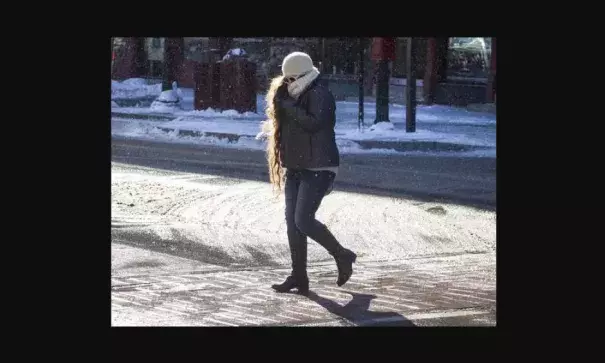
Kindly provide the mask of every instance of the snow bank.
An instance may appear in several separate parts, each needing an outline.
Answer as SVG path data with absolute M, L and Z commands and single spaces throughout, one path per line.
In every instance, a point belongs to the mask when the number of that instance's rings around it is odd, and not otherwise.
M 133 78 L 119 82 L 112 79 L 111 99 L 130 99 L 137 98 L 154 97 L 160 95 L 161 91 L 161 83 L 149 85 L 146 80 L 138 78 Z
M 256 140 L 252 137 L 242 137 L 236 142 L 231 142 L 227 139 L 221 139 L 211 136 L 195 136 L 179 135 L 178 129 L 168 132 L 162 130 L 158 128 L 157 122 L 140 121 L 121 119 L 112 119 L 112 136 L 117 136 L 143 140 L 195 145 L 212 145 L 240 149 L 265 150 L 266 145 L 263 141 Z
M 416 132 L 408 133 L 403 129 L 395 129 L 392 123 L 385 122 L 374 125 L 370 128 L 362 131 L 355 129 L 341 129 L 337 130 L 337 139 L 345 139 L 355 141 L 389 141 L 394 142 L 417 141 L 439 142 L 477 146 L 487 146 L 491 147 L 495 146 L 487 140 L 474 138 L 468 136 L 464 134 L 438 132 L 416 128 Z
M 181 116 L 188 116 L 211 117 L 218 117 L 241 118 L 252 118 L 264 117 L 264 115 L 258 113 L 252 112 L 247 112 L 241 113 L 233 109 L 221 111 L 210 108 L 204 110 L 200 110 L 186 111 L 175 114 Z
M 416 119 L 417 125 L 427 124 L 431 123 L 465 125 L 496 125 L 496 115 L 489 112 L 483 112 L 469 111 L 468 109 L 443 105 L 434 105 L 428 106 L 422 105 L 418 105 L 416 111 Z M 357 122 L 358 107 L 358 103 L 347 101 L 337 102 L 337 118 L 338 122 L 346 121 Z M 389 118 L 391 122 L 398 123 L 406 122 L 406 105 L 389 104 Z M 376 116 L 376 104 L 373 102 L 364 102 L 364 112 L 366 124 L 373 123 Z
M 131 86 L 132 87 L 137 87 L 146 86 L 149 84 L 148 83 L 145 79 L 141 78 L 131 78 L 123 81 L 122 82 L 123 85 Z
M 187 119 L 186 116 L 175 120 L 159 124 L 158 127 L 192 131 L 199 132 L 206 132 L 232 134 L 254 137 L 259 133 L 260 127 L 260 122 L 256 121 L 214 120 L 211 119 L 202 121 Z

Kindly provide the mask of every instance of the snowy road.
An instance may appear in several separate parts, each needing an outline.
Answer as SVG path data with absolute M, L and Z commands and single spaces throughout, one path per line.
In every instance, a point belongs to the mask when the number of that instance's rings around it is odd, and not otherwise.
M 269 184 L 265 182 L 263 156 L 239 150 L 229 150 L 235 154 L 225 156 L 225 149 L 197 148 L 174 145 L 114 140 L 112 171 L 112 233 L 115 238 L 126 239 L 138 245 L 178 250 L 184 247 L 183 253 L 194 254 L 203 262 L 219 264 L 279 265 L 288 264 L 283 198 L 274 198 Z M 317 217 L 326 223 L 343 243 L 358 252 L 362 258 L 392 259 L 465 253 L 495 252 L 496 217 L 492 207 L 482 209 L 425 198 L 404 198 L 399 192 L 407 189 L 414 190 L 438 185 L 443 189 L 449 185 L 468 192 L 470 198 L 479 191 L 495 194 L 495 175 L 490 176 L 489 166 L 476 164 L 486 160 L 471 159 L 473 164 L 448 165 L 437 169 L 426 160 L 424 172 L 420 172 L 413 158 L 392 158 L 359 157 L 350 159 L 345 163 L 334 192 L 325 199 Z M 309 261 L 328 261 L 331 257 L 313 242 L 309 248 Z M 397 187 L 390 194 L 389 187 Z

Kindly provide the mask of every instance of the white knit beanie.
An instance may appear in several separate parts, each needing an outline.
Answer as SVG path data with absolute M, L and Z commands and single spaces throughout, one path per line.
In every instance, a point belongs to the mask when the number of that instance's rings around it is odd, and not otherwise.
M 301 52 L 292 52 L 285 57 L 282 64 L 282 72 L 283 76 L 287 77 L 294 76 L 298 76 L 306 73 L 310 71 L 314 68 L 313 63 L 311 58 L 308 54 Z

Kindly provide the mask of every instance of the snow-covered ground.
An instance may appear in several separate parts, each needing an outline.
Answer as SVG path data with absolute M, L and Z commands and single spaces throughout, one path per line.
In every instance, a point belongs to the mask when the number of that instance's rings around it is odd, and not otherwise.
M 356 141 L 389 141 L 394 142 L 417 141 L 426 141 L 487 147 L 487 150 L 449 153 L 439 152 L 441 156 L 454 155 L 458 156 L 463 155 L 483 157 L 496 157 L 496 116 L 491 113 L 474 112 L 460 108 L 440 105 L 426 106 L 420 104 L 417 108 L 416 133 L 405 132 L 405 119 L 406 109 L 404 105 L 390 104 L 390 123 L 373 125 L 377 106 L 372 102 L 364 102 L 365 127 L 358 129 L 358 102 L 340 101 L 337 104 L 336 126 L 337 142 L 341 151 L 347 153 L 398 153 L 397 151 L 385 149 L 362 149 Z M 265 149 L 265 143 L 254 139 L 260 130 L 260 122 L 265 119 L 264 112 L 265 104 L 264 95 L 257 95 L 257 112 L 247 112 L 241 114 L 234 110 L 219 111 L 210 109 L 193 110 L 193 89 L 179 89 L 182 110 L 169 110 L 146 107 L 119 107 L 112 101 L 112 111 L 127 114 L 166 115 L 175 119 L 163 122 L 139 120 L 125 116 L 112 117 L 112 135 L 135 138 L 151 139 L 160 141 L 220 145 L 227 147 Z M 134 98 L 147 97 L 160 94 L 161 85 L 147 85 L 146 81 L 139 79 L 131 79 L 119 83 L 112 80 L 112 100 L 117 93 L 123 98 Z M 179 130 L 216 133 L 228 133 L 242 135 L 238 142 L 230 142 L 212 137 L 179 135 Z M 421 155 L 432 154 L 426 152 L 404 152 L 411 155 Z M 176 132 L 167 133 L 157 128 L 172 129 Z
M 113 80 L 111 82 L 111 99 L 129 99 L 150 97 L 159 96 L 161 92 L 161 83 L 155 84 L 148 84 L 147 80 L 139 78 L 131 78 L 133 79 L 128 79 L 121 82 Z
M 154 235 L 156 239 L 199 241 L 222 251 L 234 260 L 252 259 L 249 246 L 271 257 L 278 263 L 288 265 L 290 257 L 285 240 L 286 228 L 283 216 L 284 199 L 271 199 L 271 186 L 265 182 L 237 180 L 237 185 L 218 183 L 215 175 L 170 172 L 138 166 L 134 169 L 130 165 L 112 162 L 111 186 L 112 222 L 125 225 L 145 223 L 143 229 Z M 465 253 L 494 253 L 496 248 L 496 214 L 492 211 L 483 211 L 461 205 L 442 203 L 419 203 L 409 200 L 335 190 L 333 194 L 325 198 L 317 214 L 317 219 L 327 222 L 335 236 L 366 260 L 388 260 Z M 309 242 L 309 262 L 330 261 L 330 257 L 320 245 Z M 428 210 L 436 206 L 442 207 L 446 212 L 438 215 Z

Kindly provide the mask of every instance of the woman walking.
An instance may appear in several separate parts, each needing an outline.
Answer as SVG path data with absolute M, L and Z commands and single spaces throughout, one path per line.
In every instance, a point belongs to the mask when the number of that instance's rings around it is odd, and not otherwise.
M 313 64 L 309 55 L 301 52 L 293 52 L 284 58 L 282 65 L 282 75 L 273 79 L 266 97 L 267 103 L 266 113 L 269 120 L 264 122 L 263 130 L 268 137 L 267 151 L 270 179 L 276 190 L 281 191 L 284 178 L 285 207 L 287 234 L 292 260 L 292 274 L 282 283 L 271 286 L 278 292 L 287 292 L 295 288 L 299 294 L 308 295 L 309 283 L 307 272 L 307 235 L 324 247 L 335 259 L 338 271 L 337 285 L 341 286 L 346 283 L 352 274 L 352 265 L 356 259 L 356 254 L 342 246 L 325 225 L 314 218 L 324 196 L 330 192 L 339 167 L 339 153 L 335 140 L 335 100 L 328 88 L 318 82 L 319 71 Z

